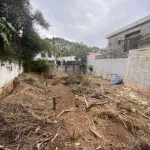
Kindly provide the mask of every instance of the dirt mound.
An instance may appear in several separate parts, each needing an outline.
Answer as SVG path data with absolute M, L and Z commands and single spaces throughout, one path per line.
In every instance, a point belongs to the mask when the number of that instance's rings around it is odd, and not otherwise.
M 90 76 L 82 75 L 72 75 L 65 77 L 53 77 L 53 79 L 47 78 L 43 75 L 32 73 L 26 73 L 15 79 L 15 88 L 11 94 L 1 101 L 0 110 L 0 146 L 6 148 L 21 150 L 35 149 L 36 150 L 58 150 L 56 149 L 65 150 L 71 149 L 78 150 L 107 150 L 112 149 L 119 150 L 123 149 L 128 150 L 138 150 L 138 148 L 145 150 L 149 148 L 150 139 L 149 112 L 150 108 L 148 98 L 143 95 L 140 95 L 130 89 L 125 88 L 123 85 L 118 85 L 112 86 L 106 81 L 99 78 L 94 78 Z

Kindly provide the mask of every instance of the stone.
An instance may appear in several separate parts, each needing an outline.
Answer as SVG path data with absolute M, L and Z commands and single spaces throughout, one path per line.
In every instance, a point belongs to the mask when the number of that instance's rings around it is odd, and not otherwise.
M 132 110 L 135 114 L 136 110 L 134 107 Z
M 132 92 L 130 93 L 129 94 L 129 95 L 131 98 L 136 100 L 137 98 Z
M 81 144 L 79 142 L 75 142 L 75 146 L 80 146 Z
M 0 149 L 3 149 L 5 147 L 1 145 L 0 144 Z
M 141 104 L 143 105 L 147 105 L 148 103 L 144 101 L 142 101 Z

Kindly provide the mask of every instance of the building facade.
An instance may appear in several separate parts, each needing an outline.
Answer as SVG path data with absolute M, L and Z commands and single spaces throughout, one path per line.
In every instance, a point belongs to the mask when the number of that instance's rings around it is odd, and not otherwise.
M 143 48 L 150 47 L 150 15 L 149 15 L 127 26 L 116 31 L 111 34 L 107 35 L 106 38 L 108 39 L 108 43 L 107 58 L 127 58 L 130 50 L 138 49 Z

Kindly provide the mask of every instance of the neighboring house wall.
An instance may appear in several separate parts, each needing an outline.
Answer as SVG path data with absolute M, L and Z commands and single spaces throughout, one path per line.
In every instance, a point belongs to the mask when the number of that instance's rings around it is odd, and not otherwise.
M 44 52 L 43 52 L 36 54 L 37 55 L 33 58 L 35 59 L 33 60 L 42 59 L 48 60 L 49 56 L 48 57 L 48 53 Z
M 54 62 L 56 65 L 56 59 L 53 55 L 53 53 L 50 58 L 47 52 L 42 52 L 37 54 L 36 55 L 34 58 L 34 60 L 42 59 L 46 60 L 50 62 Z
M 75 56 L 67 56 L 65 57 L 61 57 L 57 58 L 57 60 L 62 61 L 67 61 L 65 62 L 70 61 L 75 61 Z
M 138 88 L 141 90 L 145 91 L 150 92 L 150 47 L 148 48 L 144 48 L 130 51 L 129 53 L 129 57 L 128 58 L 110 59 L 101 59 L 97 60 L 94 56 L 88 56 L 87 59 L 87 66 L 92 65 L 94 70 L 93 71 L 93 75 L 100 76 L 106 79 L 111 79 L 115 76 L 118 75 L 122 77 L 124 83 Z M 88 69 L 87 68 L 87 73 L 90 73 Z
M 128 34 L 136 33 L 134 35 L 138 34 L 137 35 L 141 34 L 139 35 L 141 36 L 133 38 L 133 40 L 138 41 L 137 45 L 139 45 L 134 47 L 130 49 L 135 49 L 140 48 L 149 47 L 150 45 L 150 16 L 147 16 L 147 21 L 140 24 L 138 24 L 138 21 L 134 23 L 132 23 L 136 25 L 134 25 L 132 28 L 132 24 L 130 25 L 129 25 L 123 29 L 119 29 L 121 30 L 111 35 L 109 35 L 107 36 L 108 42 L 108 53 L 107 57 L 110 58 L 127 58 L 129 53 L 129 51 L 126 45 L 127 42 L 132 42 L 133 45 L 136 45 L 134 41 L 128 40 L 126 38 L 131 35 Z M 147 35 L 148 33 L 149 35 Z M 139 21 L 140 23 L 140 20 Z M 136 24 L 137 23 L 137 26 Z
M 0 88 L 4 86 L 6 84 L 12 80 L 16 77 L 23 72 L 23 68 L 19 68 L 19 65 L 15 63 L 10 63 L 12 64 L 7 63 L 6 62 L 4 66 L 1 66 L 1 62 L 0 64 Z

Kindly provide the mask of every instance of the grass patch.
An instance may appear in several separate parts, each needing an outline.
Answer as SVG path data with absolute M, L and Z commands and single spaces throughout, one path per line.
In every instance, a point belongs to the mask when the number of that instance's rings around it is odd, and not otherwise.
M 70 136 L 70 140 L 73 141 L 77 141 L 78 139 L 78 138 L 75 134 L 75 129 L 72 134 Z
M 97 117 L 97 113 L 95 112 L 93 112 L 92 115 L 93 117 Z
M 42 89 L 46 88 L 46 86 L 42 80 L 41 82 L 38 78 L 32 77 L 28 77 L 30 78 L 25 79 L 25 82 L 31 85 Z

